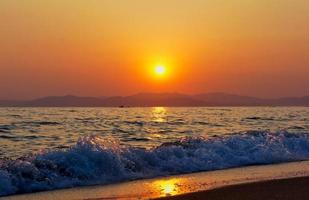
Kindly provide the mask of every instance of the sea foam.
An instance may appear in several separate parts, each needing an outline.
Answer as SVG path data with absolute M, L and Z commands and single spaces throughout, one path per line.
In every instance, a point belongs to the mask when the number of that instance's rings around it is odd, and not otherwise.
M 113 183 L 118 182 L 153 177 L 229 168 L 258 164 L 268 164 L 293 161 L 305 160 L 309 159 L 309 134 L 296 134 L 285 132 L 278 132 L 274 133 L 266 132 L 251 131 L 251 132 L 242 133 L 225 136 L 206 138 L 185 138 L 179 141 L 171 143 L 166 143 L 156 148 L 149 150 L 128 146 L 120 145 L 119 142 L 109 138 L 102 138 L 95 136 L 89 136 L 80 138 L 76 144 L 68 149 L 61 150 L 43 151 L 33 156 L 25 157 L 15 160 L 0 160 L 0 196 L 13 194 L 65 188 L 78 186 Z

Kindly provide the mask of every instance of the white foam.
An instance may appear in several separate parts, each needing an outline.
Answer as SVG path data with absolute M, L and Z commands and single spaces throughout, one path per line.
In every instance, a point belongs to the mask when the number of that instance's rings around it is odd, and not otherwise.
M 281 132 L 274 133 L 254 131 L 250 132 L 222 137 L 202 138 L 185 138 L 177 142 L 164 144 L 152 150 L 146 150 L 128 146 L 122 146 L 115 140 L 91 136 L 80 138 L 76 145 L 66 150 L 44 151 L 34 156 L 12 161 L 4 160 L 0 162 L 0 195 L 5 195 L 63 188 L 86 185 L 104 184 L 135 179 L 155 177 L 159 176 L 229 168 L 257 164 L 267 164 L 292 161 L 305 160 L 309 159 L 309 135 L 305 134 Z

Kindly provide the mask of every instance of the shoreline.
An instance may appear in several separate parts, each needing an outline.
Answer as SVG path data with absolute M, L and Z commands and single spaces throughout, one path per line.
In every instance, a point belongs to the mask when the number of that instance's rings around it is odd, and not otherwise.
M 296 162 L 268 165 L 262 165 L 228 169 L 173 176 L 139 180 L 102 186 L 89 186 L 58 190 L 34 193 L 9 196 L 5 197 L 0 197 L 0 200 L 58 200 L 68 200 L 72 199 L 77 200 L 89 200 L 112 199 L 156 199 L 160 198 L 167 199 L 189 199 L 199 199 L 211 194 L 215 191 L 221 191 L 231 187 L 242 188 L 247 185 L 250 189 L 252 184 L 264 184 L 265 181 L 273 181 L 281 183 L 283 181 L 287 179 L 290 181 L 295 179 L 306 181 L 306 185 L 309 185 L 309 161 L 299 161 L 301 162 Z M 301 189 L 306 188 L 306 186 L 301 187 L 301 184 L 294 183 Z M 250 194 L 250 190 L 246 194 Z M 230 194 L 234 194 L 230 190 Z
M 282 179 L 272 180 L 234 185 L 227 186 L 219 188 L 191 193 L 168 197 L 156 198 L 156 200 L 195 200 L 200 199 L 223 200 L 272 200 L 276 199 L 285 200 L 302 200 L 308 198 L 309 194 L 309 190 L 307 188 L 309 185 L 309 176 L 304 177 L 288 178 Z

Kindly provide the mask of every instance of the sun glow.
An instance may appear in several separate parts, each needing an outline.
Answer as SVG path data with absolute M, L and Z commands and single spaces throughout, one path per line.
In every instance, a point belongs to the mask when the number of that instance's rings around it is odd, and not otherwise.
M 159 65 L 155 67 L 155 71 L 154 69 L 156 75 L 164 75 L 166 72 L 166 67 L 162 65 Z

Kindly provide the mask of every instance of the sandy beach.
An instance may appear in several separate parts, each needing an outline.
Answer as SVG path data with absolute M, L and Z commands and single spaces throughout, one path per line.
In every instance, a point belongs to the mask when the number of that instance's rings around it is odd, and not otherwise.
M 198 199 L 227 200 L 231 199 L 235 200 L 260 199 L 278 199 L 282 200 L 289 199 L 305 199 L 309 192 L 308 188 L 309 182 L 309 161 L 295 162 L 272 165 L 254 166 L 230 169 L 205 172 L 141 180 L 131 181 L 122 183 L 100 186 L 79 187 L 75 188 L 51 191 L 27 194 L 9 196 L 0 198 L 0 200 L 72 200 L 90 200 L 119 199 L 123 200 L 144 199 Z
M 276 180 L 267 181 L 229 186 L 224 187 L 211 190 L 198 192 L 169 197 L 159 198 L 157 199 L 166 200 L 197 200 L 201 199 L 222 200 L 277 200 L 303 200 L 308 198 L 309 194 L 308 185 L 309 187 L 309 177 L 302 177 L 298 178 L 295 178 Z

